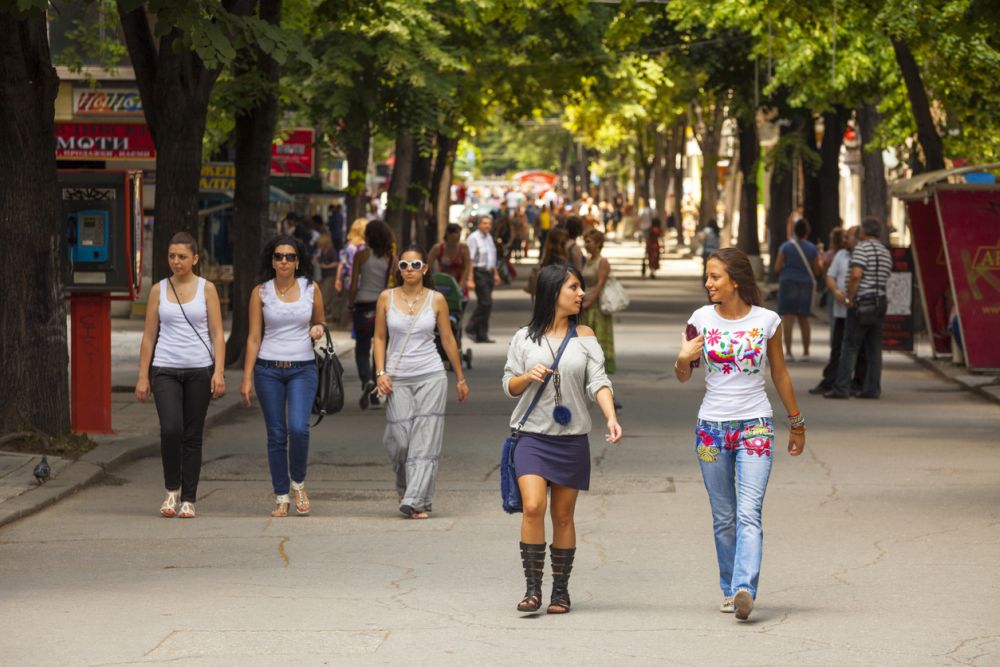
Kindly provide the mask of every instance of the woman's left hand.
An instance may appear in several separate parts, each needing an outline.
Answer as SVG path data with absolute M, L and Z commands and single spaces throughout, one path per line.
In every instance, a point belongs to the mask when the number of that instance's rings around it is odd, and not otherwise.
M 213 398 L 221 398 L 225 393 L 225 380 L 223 372 L 219 371 L 216 371 L 211 378 L 211 393 Z
M 622 439 L 622 429 L 616 418 L 608 419 L 607 425 L 608 429 L 608 433 L 606 437 L 606 441 L 611 444 L 616 444 Z
M 465 402 L 469 395 L 469 388 L 467 382 L 462 382 L 456 385 L 457 399 L 461 402 Z
M 790 432 L 788 448 L 789 455 L 798 456 L 803 452 L 805 444 L 805 431 L 796 431 L 794 430 Z
M 325 330 L 324 326 L 320 324 L 312 326 L 309 331 L 309 336 L 314 340 L 318 340 L 324 336 Z

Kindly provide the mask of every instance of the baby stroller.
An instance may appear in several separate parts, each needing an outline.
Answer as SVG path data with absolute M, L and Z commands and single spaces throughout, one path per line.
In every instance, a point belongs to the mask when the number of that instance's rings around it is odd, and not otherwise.
M 449 319 L 454 337 L 459 350 L 461 359 L 467 369 L 471 369 L 472 357 L 472 349 L 467 349 L 462 353 L 462 328 L 461 323 L 463 312 L 462 292 L 458 283 L 452 275 L 445 273 L 434 273 L 432 277 L 435 289 L 445 297 L 449 310 Z M 451 365 L 443 348 L 439 332 L 435 332 L 435 343 L 440 355 L 447 367 Z

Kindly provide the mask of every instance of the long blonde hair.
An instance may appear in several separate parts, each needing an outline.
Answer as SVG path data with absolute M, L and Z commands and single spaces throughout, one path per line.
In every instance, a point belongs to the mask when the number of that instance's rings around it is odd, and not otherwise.
M 347 239 L 348 241 L 356 246 L 360 246 L 365 240 L 365 230 L 369 220 L 366 218 L 357 218 L 352 224 L 348 232 Z

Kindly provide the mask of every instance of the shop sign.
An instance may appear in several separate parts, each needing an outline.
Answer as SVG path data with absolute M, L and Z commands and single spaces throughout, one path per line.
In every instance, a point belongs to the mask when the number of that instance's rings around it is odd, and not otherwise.
M 883 321 L 882 338 L 883 351 L 913 351 L 914 337 L 913 298 L 913 263 L 912 254 L 909 248 L 890 248 L 893 264 L 887 287 L 888 310 Z
M 1000 326 L 1000 189 L 994 187 L 956 186 L 943 186 L 936 189 L 935 197 L 946 258 L 954 292 L 966 362 L 970 369 L 981 370 L 1000 369 L 1000 349 L 994 337 Z
M 236 171 L 234 163 L 230 162 L 214 162 L 203 164 L 201 168 L 200 184 L 199 189 L 201 193 L 214 193 L 231 192 L 235 190 L 236 176 Z
M 951 289 L 935 204 L 932 200 L 921 198 L 907 200 L 905 204 L 912 241 L 912 247 L 928 330 L 931 335 L 932 348 L 935 355 L 951 357 L 951 341 L 948 326 L 951 310 Z
M 143 116 L 143 108 L 140 94 L 137 89 L 94 89 L 88 88 L 73 88 L 73 115 L 105 115 Z
M 155 144 L 146 124 L 104 123 L 56 123 L 56 155 L 58 159 L 92 159 L 97 160 L 120 159 L 155 159 L 156 153 Z
M 312 128 L 297 128 L 289 133 L 284 139 L 272 143 L 271 175 L 278 176 L 297 176 L 308 177 L 314 174 L 315 132 Z

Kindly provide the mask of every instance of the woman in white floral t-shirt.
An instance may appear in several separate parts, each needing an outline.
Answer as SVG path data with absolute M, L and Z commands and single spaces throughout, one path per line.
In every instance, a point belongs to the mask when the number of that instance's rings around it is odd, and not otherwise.
M 762 551 L 761 511 L 771 466 L 774 435 L 773 412 L 765 391 L 764 371 L 769 364 L 771 376 L 790 421 L 789 454 L 796 456 L 802 453 L 805 442 L 805 421 L 800 414 L 783 355 L 780 316 L 760 306 L 761 298 L 748 257 L 737 249 L 727 248 L 714 251 L 708 259 L 705 285 L 710 303 L 694 312 L 687 324 L 692 337 L 682 333 L 681 349 L 673 368 L 681 383 L 689 380 L 695 363 L 704 362 L 706 390 L 695 431 L 695 448 L 712 509 L 713 525 L 723 598 L 721 612 L 734 612 L 740 621 L 748 618 L 756 598 Z

